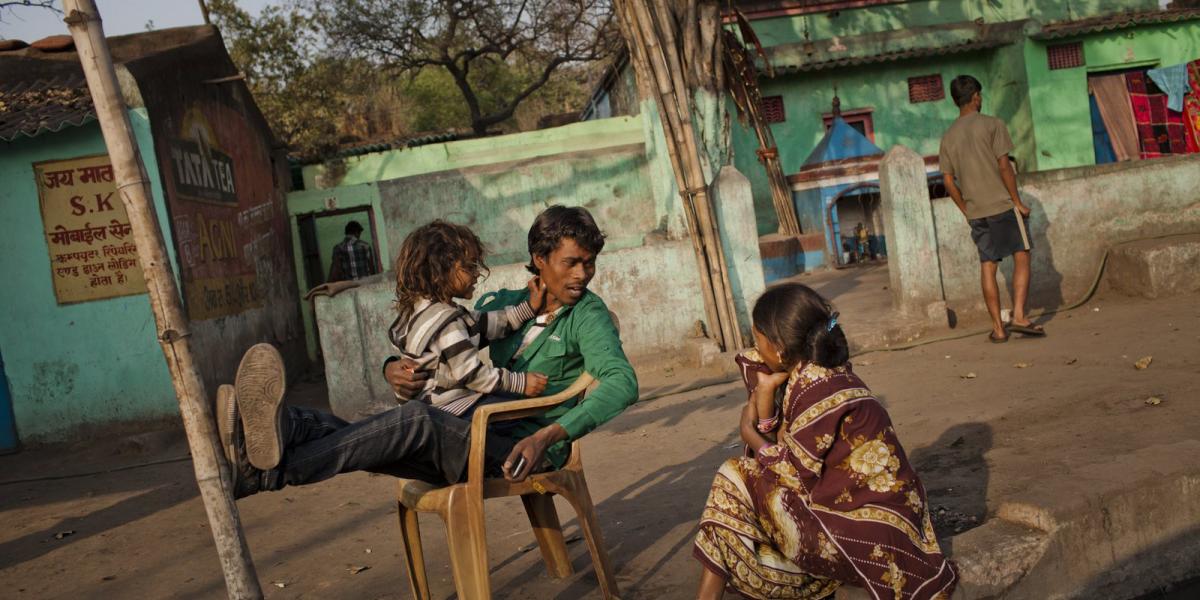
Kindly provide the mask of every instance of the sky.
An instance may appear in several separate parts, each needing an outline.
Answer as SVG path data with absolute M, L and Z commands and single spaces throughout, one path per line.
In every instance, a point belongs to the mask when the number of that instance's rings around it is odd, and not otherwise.
M 106 35 L 111 36 L 146 31 L 147 21 L 152 21 L 154 29 L 203 24 L 198 0 L 96 0 Z M 28 7 L 18 7 L 0 12 L 0 39 L 21 39 L 29 43 L 53 34 L 68 34 L 66 25 L 62 21 L 62 15 L 42 8 Z M 239 5 L 254 15 L 270 0 L 239 0 Z M 61 9 L 61 1 L 55 4 Z

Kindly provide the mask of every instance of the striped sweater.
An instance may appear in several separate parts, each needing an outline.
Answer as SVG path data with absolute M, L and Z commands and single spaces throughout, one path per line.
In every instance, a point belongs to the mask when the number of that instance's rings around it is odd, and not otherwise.
M 421 298 L 410 313 L 401 314 L 390 327 L 391 342 L 402 355 L 418 362 L 420 369 L 436 371 L 416 399 L 455 415 L 462 415 L 485 394 L 504 393 L 523 395 L 525 388 L 525 374 L 485 365 L 479 357 L 479 349 L 490 341 L 504 338 L 520 328 L 536 315 L 528 302 L 490 312 L 471 311 L 456 304 L 438 303 Z

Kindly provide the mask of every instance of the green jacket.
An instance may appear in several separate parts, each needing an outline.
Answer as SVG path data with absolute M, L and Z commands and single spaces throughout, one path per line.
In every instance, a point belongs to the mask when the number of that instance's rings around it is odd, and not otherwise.
M 519 440 L 556 421 L 568 433 L 568 439 L 549 448 L 546 454 L 554 465 L 561 468 L 569 454 L 569 443 L 613 418 L 638 400 L 637 377 L 622 348 L 617 329 L 605 304 L 599 296 L 589 291 L 575 305 L 565 307 L 515 362 L 509 363 L 533 321 L 528 321 L 522 329 L 503 339 L 489 343 L 492 364 L 521 372 L 539 372 L 548 376 L 545 396 L 566 389 L 586 370 L 600 383 L 581 401 L 574 399 L 550 409 L 542 415 L 517 421 L 511 434 Z M 483 296 L 477 303 L 476 310 L 487 311 L 518 304 L 528 299 L 528 290 L 501 290 Z

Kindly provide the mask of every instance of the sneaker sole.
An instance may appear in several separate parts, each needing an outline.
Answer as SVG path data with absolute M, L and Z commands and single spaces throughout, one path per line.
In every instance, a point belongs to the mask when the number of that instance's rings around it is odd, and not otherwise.
M 278 351 L 269 344 L 261 343 L 249 348 L 238 367 L 235 383 L 236 400 L 244 431 L 247 459 L 256 469 L 269 470 L 277 466 L 281 458 L 283 442 L 280 424 L 284 393 L 286 388 L 284 363 Z
M 222 451 L 230 464 L 234 464 L 232 453 L 232 442 L 233 432 L 239 417 L 234 386 L 222 383 L 218 388 L 216 401 L 215 414 Z

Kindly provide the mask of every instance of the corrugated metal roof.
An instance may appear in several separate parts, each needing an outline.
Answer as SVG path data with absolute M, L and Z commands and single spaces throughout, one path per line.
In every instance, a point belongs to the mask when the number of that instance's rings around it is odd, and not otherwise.
M 380 152 L 405 148 L 411 148 L 438 143 L 454 141 L 471 137 L 471 134 L 457 131 L 423 134 L 412 137 L 399 138 L 394 140 L 374 142 L 356 145 L 345 146 L 331 155 L 331 158 L 347 158 Z M 299 156 L 288 156 L 289 163 L 295 165 L 303 165 L 318 164 L 328 159 L 323 157 Z
M 774 65 L 776 72 L 786 74 L 865 65 L 934 56 L 940 56 L 994 48 L 1010 43 L 1007 39 L 983 39 L 958 44 L 938 47 L 903 49 L 865 56 L 854 56 L 814 62 L 788 65 Z
M 68 126 L 79 126 L 96 119 L 92 100 L 84 79 L 80 76 L 71 75 L 42 80 L 24 81 L 8 85 L 0 85 L 0 140 L 11 142 L 21 136 L 32 137 L 44 132 L 57 132 Z
M 1071 21 L 1062 21 L 1045 24 L 1040 32 L 1033 34 L 1032 38 L 1041 40 L 1062 38 L 1099 32 L 1116 30 L 1143 25 L 1169 23 L 1200 19 L 1200 9 L 1173 9 L 1125 13 Z
M 857 36 L 798 42 L 773 46 L 767 49 L 767 58 L 777 72 L 794 73 L 860 66 L 926 57 L 947 55 L 994 48 L 1014 42 L 1022 36 L 1028 20 L 999 23 L 988 23 L 969 21 L 874 32 Z

